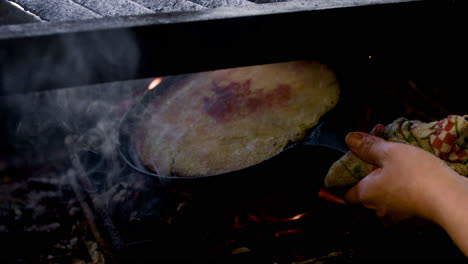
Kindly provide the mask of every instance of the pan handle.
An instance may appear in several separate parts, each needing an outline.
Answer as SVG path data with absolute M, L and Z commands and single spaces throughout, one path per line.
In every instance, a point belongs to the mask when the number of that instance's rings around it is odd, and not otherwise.
M 304 138 L 303 145 L 306 146 L 320 146 L 329 148 L 345 153 L 349 151 L 349 150 L 344 141 L 344 137 L 338 133 L 335 129 L 331 128 L 325 121 L 321 121 L 305 139 Z

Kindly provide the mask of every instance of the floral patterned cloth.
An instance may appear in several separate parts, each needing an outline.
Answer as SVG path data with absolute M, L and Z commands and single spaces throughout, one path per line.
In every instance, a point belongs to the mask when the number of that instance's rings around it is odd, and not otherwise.
M 380 124 L 375 126 L 370 134 L 372 134 L 392 142 L 399 142 L 416 146 L 430 152 L 446 162 L 450 167 L 463 176 L 468 176 L 468 115 L 463 116 L 451 115 L 441 120 L 428 123 L 417 121 L 413 121 L 403 118 L 399 118 L 392 123 L 386 126 Z M 330 187 L 349 186 L 354 184 L 367 175 L 376 167 L 362 160 L 349 151 L 331 166 L 325 178 L 325 186 Z

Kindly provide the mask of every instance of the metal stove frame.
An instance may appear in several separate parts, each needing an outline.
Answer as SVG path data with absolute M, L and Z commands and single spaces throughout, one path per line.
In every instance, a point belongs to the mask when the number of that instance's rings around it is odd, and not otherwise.
M 399 51 L 423 53 L 438 49 L 453 50 L 454 46 L 463 47 L 466 43 L 461 33 L 463 12 L 462 1 L 448 0 L 429 0 L 421 1 L 387 0 L 383 1 L 369 0 L 358 3 L 354 1 L 334 2 L 322 1 L 292 2 L 260 5 L 247 9 L 221 8 L 197 11 L 123 17 L 112 17 L 88 20 L 51 23 L 33 23 L 0 27 L 0 57 L 4 57 L 0 66 L 0 75 L 9 78 L 15 89 L 5 89 L 5 83 L 0 82 L 0 95 L 36 91 L 91 84 L 210 70 L 285 61 L 310 57 L 332 56 L 345 58 L 357 53 L 386 53 Z M 70 43 L 77 39 L 98 38 L 111 46 L 119 42 L 119 36 L 131 35 L 137 43 L 140 55 L 137 70 L 133 72 L 121 72 L 117 75 L 111 71 L 94 74 L 92 65 L 80 72 L 71 72 L 59 79 L 53 77 L 63 73 L 63 65 L 57 65 L 49 60 L 40 64 L 50 72 L 50 78 L 41 81 L 21 78 L 35 69 L 28 68 L 27 62 L 19 70 L 12 71 L 14 63 L 26 62 L 31 58 L 44 56 L 43 52 L 54 43 Z M 73 45 L 64 45 L 60 52 L 75 52 Z M 80 48 L 87 52 L 93 52 L 93 45 L 81 44 Z M 105 62 L 99 58 L 100 54 L 96 53 L 94 57 L 99 61 Z M 103 65 L 111 68 L 116 65 Z

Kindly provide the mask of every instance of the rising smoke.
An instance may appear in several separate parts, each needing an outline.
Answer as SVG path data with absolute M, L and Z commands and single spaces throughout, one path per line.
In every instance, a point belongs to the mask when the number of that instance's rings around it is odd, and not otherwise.
M 135 38 L 130 31 L 117 30 L 119 31 L 64 35 L 52 42 L 47 39 L 37 39 L 37 47 L 25 49 L 19 47 L 0 50 L 0 93 L 5 96 L 0 97 L 0 107 L 2 120 L 1 129 L 0 158 L 6 167 L 34 167 L 66 158 L 71 144 L 73 144 L 73 151 L 93 153 L 111 161 L 117 159 L 116 153 L 118 126 L 121 117 L 131 102 L 131 91 L 135 88 L 145 89 L 148 80 L 121 82 L 44 91 L 51 87 L 60 87 L 75 83 L 88 83 L 99 80 L 103 77 L 119 80 L 136 73 L 140 57 L 140 52 Z M 110 165 L 106 174 L 111 175 L 121 168 Z M 92 166 L 98 168 L 98 163 Z M 107 176 L 106 181 L 111 182 Z
M 94 83 L 100 80 L 121 80 L 126 77 L 131 80 L 137 69 L 140 56 L 138 44 L 132 32 L 128 30 L 113 30 L 113 31 L 64 34 L 53 37 L 43 37 L 32 40 L 12 40 L 0 49 L 0 88 L 1 94 L 6 94 L 37 91 L 42 89 L 47 90 L 51 87 L 65 87 L 76 86 L 80 84 Z

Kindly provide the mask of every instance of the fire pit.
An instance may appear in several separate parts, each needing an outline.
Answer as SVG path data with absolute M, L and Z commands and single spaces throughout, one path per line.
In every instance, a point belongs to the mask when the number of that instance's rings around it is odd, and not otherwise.
M 462 45 L 466 42 L 453 33 L 460 27 L 456 1 L 395 1 L 391 4 L 352 6 L 352 0 L 338 7 L 320 2 L 295 1 L 270 4 L 259 1 L 225 1 L 240 8 L 220 7 L 213 1 L 161 1 L 165 6 L 155 7 L 153 1 L 122 1 L 115 2 L 115 8 L 107 8 L 96 1 L 50 1 L 79 8 L 81 12 L 56 13 L 33 1 L 12 1 L 23 6 L 24 10 L 9 2 L 0 2 L 0 10 L 12 10 L 16 22 L 0 27 L 0 125 L 0 243 L 4 249 L 0 259 L 6 263 L 61 263 L 73 261 L 80 263 L 117 263 L 138 262 L 178 263 L 211 262 L 247 263 L 341 263 L 431 261 L 465 263 L 466 259 L 442 230 L 426 222 L 413 221 L 386 228 L 369 210 L 350 206 L 323 190 L 323 178 L 329 165 L 340 157 L 337 152 L 321 147 L 298 149 L 275 167 L 257 177 L 204 179 L 199 181 L 166 180 L 142 173 L 129 165 L 119 153 L 119 128 L 123 115 L 150 89 L 157 89 L 161 78 L 173 75 L 225 68 L 301 59 L 319 59 L 335 70 L 343 87 L 342 97 L 349 110 L 347 117 L 333 116 L 345 131 L 368 131 L 377 123 L 388 123 L 400 116 L 427 121 L 439 119 L 449 114 L 466 112 L 463 74 L 457 64 L 467 55 Z M 376 32 L 371 25 L 380 23 L 381 28 Z M 434 36 L 444 39 L 443 44 L 433 40 Z M 175 2 L 179 3 L 176 9 L 167 9 Z M 128 9 L 118 9 L 128 3 Z M 178 10 L 191 12 L 171 13 Z

